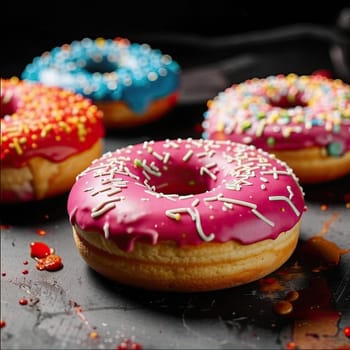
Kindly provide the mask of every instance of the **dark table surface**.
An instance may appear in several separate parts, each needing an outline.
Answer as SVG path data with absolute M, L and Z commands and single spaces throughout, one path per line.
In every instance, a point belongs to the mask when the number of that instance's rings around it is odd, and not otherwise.
M 324 184 L 303 186 L 308 209 L 303 218 L 298 246 L 290 259 L 279 269 L 265 278 L 249 284 L 216 292 L 179 294 L 145 291 L 116 284 L 103 278 L 89 268 L 80 257 L 75 247 L 66 209 L 67 194 L 41 202 L 1 206 L 1 319 L 6 323 L 1 329 L 1 349 L 116 349 L 124 339 L 148 349 L 291 349 L 295 346 L 299 349 L 350 349 L 350 339 L 345 334 L 350 324 L 350 255 L 347 251 L 350 247 L 350 176 Z M 205 41 L 181 36 L 141 37 L 153 46 L 160 46 L 171 53 L 183 68 L 179 103 L 174 110 L 161 120 L 138 129 L 107 131 L 104 144 L 105 151 L 151 139 L 201 137 L 200 127 L 207 100 L 231 84 L 251 77 L 290 72 L 306 74 L 325 68 L 338 78 L 342 71 L 332 58 L 332 46 L 329 41 L 306 37 L 250 46 L 236 45 L 232 37 L 224 46 L 211 38 Z M 30 244 L 34 241 L 44 242 L 54 249 L 62 258 L 64 266 L 61 270 L 53 272 L 36 270 L 34 259 L 30 258 Z M 290 314 L 282 315 L 276 312 L 275 305 L 293 291 L 300 293 Z M 18 74 L 26 61 L 18 59 L 14 61 L 8 60 L 2 67 L 2 76 Z M 318 250 L 311 243 L 315 236 L 322 244 Z M 22 298 L 27 299 L 28 305 L 19 304 Z

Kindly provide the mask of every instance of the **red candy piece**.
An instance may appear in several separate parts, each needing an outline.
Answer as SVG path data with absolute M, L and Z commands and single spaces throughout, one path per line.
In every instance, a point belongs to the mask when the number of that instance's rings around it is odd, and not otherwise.
M 314 75 L 316 75 L 325 77 L 331 79 L 332 77 L 332 75 L 330 71 L 326 69 L 320 69 L 315 71 L 311 74 Z
M 63 267 L 62 260 L 60 256 L 53 254 L 51 254 L 39 260 L 36 266 L 38 270 L 56 271 L 62 268 Z
M 30 254 L 32 258 L 37 258 L 39 259 L 44 258 L 46 257 L 52 253 L 52 249 L 46 244 L 42 242 L 31 242 L 30 245 Z

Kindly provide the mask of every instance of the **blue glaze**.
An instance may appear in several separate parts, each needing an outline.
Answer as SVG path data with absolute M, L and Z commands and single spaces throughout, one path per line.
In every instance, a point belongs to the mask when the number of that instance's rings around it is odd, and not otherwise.
M 180 66 L 169 55 L 165 55 L 159 50 L 153 49 L 147 44 L 130 43 L 125 39 L 104 39 L 100 38 L 95 40 L 87 38 L 80 41 L 74 41 L 69 45 L 54 48 L 49 52 L 44 53 L 40 56 L 34 58 L 32 62 L 27 65 L 21 75 L 21 79 L 29 81 L 38 81 L 48 85 L 58 86 L 72 90 L 96 101 L 124 101 L 136 113 L 143 113 L 152 101 L 166 96 L 178 90 L 180 81 Z

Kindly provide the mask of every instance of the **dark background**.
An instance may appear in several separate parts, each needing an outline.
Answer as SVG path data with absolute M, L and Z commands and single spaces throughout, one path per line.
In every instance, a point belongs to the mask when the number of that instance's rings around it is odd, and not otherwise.
M 135 41 L 147 41 L 152 45 L 165 50 L 183 64 L 188 64 L 188 54 L 197 62 L 202 63 L 214 52 L 200 51 L 199 57 L 197 44 L 184 46 L 179 44 L 183 38 L 204 38 L 215 42 L 215 37 L 236 36 L 243 33 L 256 33 L 259 37 L 265 30 L 275 30 L 274 34 L 279 33 L 278 29 L 299 24 L 307 24 L 333 31 L 338 35 L 337 22 L 340 13 L 345 7 L 346 1 L 333 1 L 311 2 L 306 9 L 305 2 L 286 1 L 270 2 L 262 1 L 257 3 L 248 1 L 217 1 L 207 4 L 200 1 L 175 2 L 129 1 L 73 1 L 63 0 L 40 2 L 24 1 L 19 3 L 12 1 L 2 2 L 1 9 L 2 42 L 1 47 L 1 77 L 7 77 L 20 74 L 25 64 L 29 63 L 33 57 L 62 44 L 88 37 L 94 38 L 98 37 L 111 38 L 123 36 Z M 215 58 L 225 57 L 232 54 L 227 46 L 220 47 Z M 335 38 L 327 38 L 321 33 L 316 40 L 329 44 Z M 253 48 L 248 45 L 234 46 L 235 50 Z M 281 38 L 278 43 L 283 45 L 286 39 Z M 257 49 L 270 50 L 266 45 Z M 176 35 L 177 41 L 171 40 L 171 35 Z M 302 40 L 310 35 L 303 35 Z

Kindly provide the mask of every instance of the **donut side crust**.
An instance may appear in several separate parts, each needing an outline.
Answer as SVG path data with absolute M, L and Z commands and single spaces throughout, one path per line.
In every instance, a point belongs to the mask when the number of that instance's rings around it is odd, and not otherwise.
M 57 163 L 48 160 L 41 157 L 34 157 L 30 159 L 27 166 L 20 168 L 1 168 L 1 193 L 14 193 L 13 198 L 17 198 L 19 202 L 24 198 L 32 200 L 39 200 L 61 194 L 69 190 L 73 184 L 77 175 L 90 165 L 91 161 L 97 158 L 101 155 L 103 147 L 103 140 L 98 140 L 91 148 L 72 156 L 61 162 Z
M 103 119 L 104 125 L 108 128 L 128 128 L 146 124 L 160 118 L 170 111 L 174 106 L 178 93 L 176 92 L 168 96 L 152 101 L 145 112 L 141 114 L 136 114 L 124 101 L 95 101 L 96 106 L 103 112 Z
M 292 168 L 299 179 L 301 183 L 319 183 L 334 180 L 350 173 L 350 150 L 341 156 L 337 157 L 333 156 L 328 156 L 325 148 L 317 147 L 312 147 L 310 148 L 295 150 L 271 151 L 276 157 L 285 162 Z
M 75 243 L 81 256 L 90 267 L 107 278 L 120 283 L 152 290 L 183 292 L 195 292 L 217 290 L 245 284 L 259 279 L 274 271 L 287 261 L 294 251 L 298 240 L 301 220 L 295 226 L 286 232 L 281 233 L 276 239 L 270 239 L 247 245 L 232 241 L 221 243 L 204 242 L 200 245 L 180 247 L 173 242 L 166 241 L 153 245 L 135 241 L 134 249 L 130 252 L 123 251 L 112 241 L 104 238 L 101 234 L 93 232 L 85 232 L 77 226 L 73 226 L 73 235 Z

